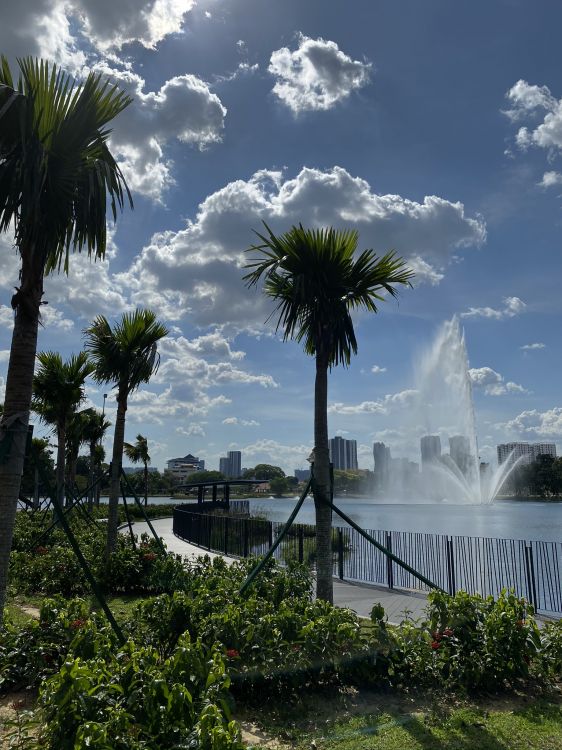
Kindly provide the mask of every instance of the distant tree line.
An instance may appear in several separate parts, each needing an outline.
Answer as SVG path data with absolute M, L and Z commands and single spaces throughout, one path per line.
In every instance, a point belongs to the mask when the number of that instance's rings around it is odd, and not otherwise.
M 516 467 L 510 477 L 504 492 L 513 492 L 516 496 L 523 497 L 528 496 L 533 497 L 550 498 L 562 496 L 562 458 L 554 458 L 549 455 L 541 455 L 534 462 Z

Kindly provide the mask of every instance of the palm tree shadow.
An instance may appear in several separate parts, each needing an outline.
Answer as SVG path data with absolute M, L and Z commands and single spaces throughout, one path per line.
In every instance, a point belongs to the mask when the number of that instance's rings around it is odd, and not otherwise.
M 419 745 L 424 750 L 508 750 L 508 746 L 496 738 L 479 722 L 460 721 L 456 729 L 456 743 L 451 737 L 445 744 L 433 733 L 432 728 L 412 715 L 410 720 L 404 723 L 403 727 Z

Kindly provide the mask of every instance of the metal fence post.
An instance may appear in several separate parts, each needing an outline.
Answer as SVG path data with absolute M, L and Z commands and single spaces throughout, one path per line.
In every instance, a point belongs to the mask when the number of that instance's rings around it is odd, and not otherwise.
M 243 535 L 244 533 L 243 546 L 243 556 L 248 558 L 249 552 L 249 536 L 248 519 L 244 519 L 244 528 Z
M 299 561 L 301 564 L 304 560 L 304 528 L 301 524 L 298 528 L 298 555 Z
M 537 608 L 537 596 L 535 576 L 533 554 L 531 546 L 525 546 L 525 564 L 527 581 L 527 585 L 530 601 L 536 611 Z
M 344 579 L 344 555 L 343 532 L 339 526 L 337 529 L 338 551 L 338 575 L 341 581 Z
M 393 579 L 393 561 L 388 557 L 386 558 L 387 566 L 387 578 L 388 588 L 392 590 L 394 582 Z M 392 552 L 392 540 L 390 532 L 386 532 L 386 547 L 388 551 Z
M 224 555 L 228 554 L 228 539 L 229 525 L 229 521 L 228 517 L 224 517 Z
M 269 547 L 272 547 L 273 543 L 273 523 L 272 521 L 268 521 L 268 539 Z
M 446 541 L 447 563 L 447 572 L 449 593 L 452 595 L 455 595 L 456 591 L 455 568 L 454 563 L 454 558 L 453 543 L 452 539 L 447 538 Z

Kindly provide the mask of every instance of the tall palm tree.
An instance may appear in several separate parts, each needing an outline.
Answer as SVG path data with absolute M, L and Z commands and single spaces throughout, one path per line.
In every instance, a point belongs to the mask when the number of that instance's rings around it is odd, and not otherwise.
M 397 296 L 396 284 L 409 285 L 414 274 L 405 267 L 405 262 L 391 251 L 378 259 L 373 250 L 364 250 L 355 257 L 359 235 L 355 230 L 313 229 L 294 226 L 284 234 L 277 236 L 265 224 L 266 234 L 256 233 L 262 243 L 252 245 L 249 250 L 260 254 L 245 267 L 253 269 L 244 277 L 249 287 L 255 285 L 263 278 L 265 294 L 277 301 L 277 330 L 282 330 L 284 340 L 293 339 L 303 343 L 305 352 L 315 357 L 316 367 L 314 419 L 314 491 L 317 549 L 317 597 L 333 602 L 331 508 L 325 503 L 330 497 L 330 477 L 327 415 L 328 369 L 339 364 L 347 367 L 358 348 L 351 313 L 360 308 L 376 313 L 378 303 L 384 301 L 386 295 Z
M 111 424 L 105 417 L 103 412 L 99 412 L 92 408 L 87 408 L 80 413 L 84 416 L 84 422 L 83 433 L 84 441 L 88 443 L 89 449 L 90 473 L 89 482 L 91 489 L 88 498 L 88 510 L 92 509 L 94 501 L 98 494 L 94 485 L 101 461 L 98 466 L 96 447 L 100 447 L 101 442 Z
M 134 313 L 125 313 L 113 328 L 105 317 L 101 315 L 96 318 L 91 326 L 84 331 L 87 349 L 95 366 L 94 378 L 100 383 L 114 383 L 117 389 L 117 411 L 114 436 L 110 484 L 107 545 L 105 550 L 109 554 L 116 549 L 117 539 L 119 489 L 124 441 L 126 413 L 129 395 L 143 383 L 147 383 L 158 368 L 160 359 L 157 350 L 157 342 L 169 333 L 163 324 L 157 321 L 155 313 L 150 310 L 137 309 Z
M 107 146 L 108 123 L 130 103 L 130 98 L 93 73 L 78 84 L 54 66 L 29 58 L 19 60 L 20 76 L 15 84 L 6 58 L 0 57 L 0 231 L 14 231 L 14 242 L 21 259 L 19 284 L 11 300 L 15 316 L 5 395 L 4 413 L 0 421 L 0 595 L 0 623 L 1 627 L 9 557 L 25 452 L 37 342 L 38 323 L 45 274 L 62 269 L 67 272 L 70 250 L 84 251 L 95 258 L 104 257 L 106 247 L 106 214 L 109 201 L 114 219 L 130 195 L 120 170 Z
M 134 463 L 142 463 L 144 467 L 144 483 L 145 505 L 147 507 L 148 499 L 148 465 L 151 460 L 148 450 L 148 445 L 147 438 L 138 433 L 136 438 L 136 442 L 132 444 L 125 442 L 124 445 L 124 451 L 126 456 Z
M 86 353 L 81 351 L 78 355 L 72 355 L 68 361 L 63 362 L 60 353 L 50 351 L 37 354 L 39 367 L 33 381 L 33 409 L 45 423 L 52 426 L 57 436 L 56 490 L 60 508 L 65 502 L 65 469 L 67 428 L 77 408 L 85 397 L 85 379 L 94 372 L 94 365 L 90 362 Z

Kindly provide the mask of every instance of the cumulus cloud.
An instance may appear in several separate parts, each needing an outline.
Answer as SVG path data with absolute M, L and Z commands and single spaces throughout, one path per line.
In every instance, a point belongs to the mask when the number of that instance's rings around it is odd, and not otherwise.
M 339 49 L 337 43 L 319 38 L 314 40 L 299 33 L 297 49 L 292 51 L 286 47 L 274 51 L 271 56 L 268 70 L 277 79 L 272 92 L 296 114 L 311 110 L 327 110 L 350 95 L 352 91 L 360 88 L 367 84 L 370 78 L 371 64 L 353 59 Z
M 174 140 L 203 149 L 221 140 L 226 110 L 218 96 L 211 91 L 208 84 L 190 73 L 168 79 L 157 91 L 145 91 L 146 83 L 141 76 L 128 69 L 114 68 L 104 63 L 96 65 L 96 70 L 105 74 L 133 97 L 133 103 L 117 118 L 110 141 L 132 191 L 141 193 L 157 201 L 161 200 L 166 189 L 174 184 L 173 163 L 164 155 L 165 145 Z
M 253 420 L 249 420 L 241 418 L 235 417 L 228 417 L 222 420 L 222 424 L 231 425 L 236 425 L 246 427 L 256 427 L 260 425 L 259 421 Z
M 373 365 L 371 369 L 371 373 L 378 374 L 383 373 L 387 371 L 387 367 L 381 367 L 377 365 Z
M 522 435 L 537 436 L 551 438 L 562 436 L 562 407 L 554 407 L 543 412 L 536 410 L 527 410 L 522 412 L 511 420 L 498 426 Z
M 65 317 L 61 310 L 55 308 L 49 305 L 46 305 L 41 307 L 41 324 L 48 328 L 53 328 L 68 332 L 74 328 L 74 321 Z
M 245 289 L 242 279 L 248 256 L 244 251 L 255 238 L 251 229 L 259 229 L 263 219 L 278 233 L 306 218 L 312 226 L 354 226 L 359 228 L 361 247 L 372 247 L 380 253 L 394 247 L 405 258 L 423 257 L 428 267 L 445 269 L 453 253 L 464 247 L 481 244 L 487 235 L 482 219 L 466 217 L 463 204 L 428 195 L 421 204 L 396 195 L 380 195 L 373 192 L 367 182 L 337 166 L 324 171 L 305 167 L 293 179 L 284 179 L 283 172 L 261 170 L 252 175 L 249 180 L 235 180 L 208 196 L 199 206 L 196 216 L 181 231 L 157 233 L 128 270 L 117 276 L 116 281 L 130 289 L 133 301 L 151 306 L 168 319 L 179 319 L 187 313 L 198 326 L 228 325 L 235 330 L 263 330 L 261 322 L 267 318 L 272 306 L 260 295 Z
M 513 317 L 523 312 L 527 306 L 519 297 L 505 297 L 503 300 L 503 307 L 498 309 L 487 307 L 482 307 L 478 308 L 472 307 L 467 311 L 461 313 L 461 318 L 471 318 L 482 317 L 491 319 L 500 320 Z
M 401 407 L 411 405 L 418 396 L 419 392 L 413 389 L 408 389 L 394 394 L 386 394 L 383 399 L 375 401 L 364 401 L 357 404 L 345 404 L 341 402 L 336 402 L 328 406 L 328 413 L 344 415 L 365 414 L 373 413 L 382 414 L 387 414 L 391 411 L 393 407 Z
M 540 350 L 546 348 L 545 344 L 541 342 L 534 342 L 536 343 L 532 343 L 521 346 L 520 349 L 524 351 Z
M 0 327 L 4 330 L 12 330 L 14 323 L 14 312 L 11 307 L 4 305 L 0 305 Z
M 181 427 L 177 427 L 175 431 L 178 434 L 189 437 L 195 436 L 199 436 L 203 437 L 206 435 L 204 427 L 204 423 L 191 423 L 187 428 Z
M 532 85 L 524 80 L 520 80 L 505 94 L 511 107 L 504 112 L 512 122 L 527 120 L 528 124 L 519 127 L 515 136 L 515 141 L 518 148 L 523 151 L 533 147 L 545 149 L 550 159 L 562 152 L 562 100 L 555 97 L 547 86 Z M 560 184 L 561 177 L 557 171 L 547 171 L 543 176 L 542 180 L 539 184 L 543 187 L 550 187 Z
M 483 367 L 479 368 L 473 368 L 469 370 L 469 375 L 474 387 L 482 389 L 486 395 L 497 396 L 505 395 L 509 393 L 529 393 L 524 387 L 511 381 L 506 382 L 502 375 L 489 367 Z
M 263 462 L 282 466 L 287 473 L 292 473 L 295 468 L 306 466 L 308 467 L 307 459 L 312 449 L 312 442 L 295 445 L 287 445 L 271 439 L 260 439 L 241 448 L 244 457 L 251 457 L 255 464 Z
M 558 172 L 554 171 L 548 171 L 543 174 L 542 179 L 539 184 L 542 187 L 547 188 L 562 184 L 562 174 Z
M 112 50 L 120 50 L 125 44 L 138 43 L 147 48 L 153 48 L 169 35 L 181 33 L 186 15 L 194 5 L 194 0 L 24 0 L 3 4 L 0 31 L 0 43 L 3 53 L 12 59 L 29 54 L 56 60 L 67 69 L 77 71 L 86 63 L 87 55 L 83 50 L 90 47 L 100 53 L 108 53 Z

